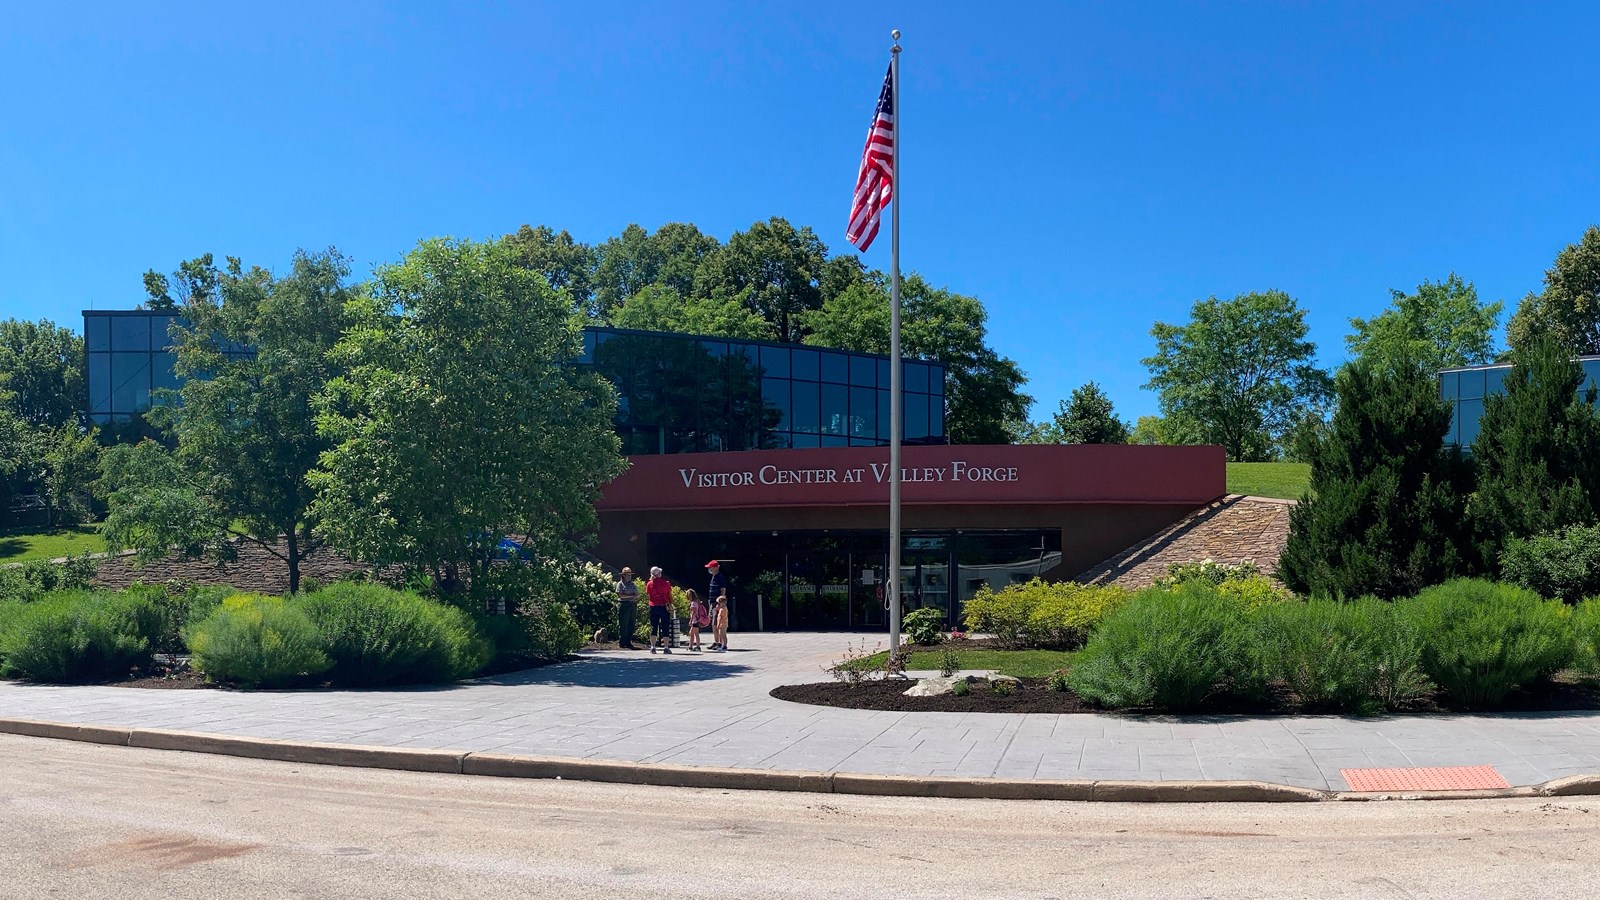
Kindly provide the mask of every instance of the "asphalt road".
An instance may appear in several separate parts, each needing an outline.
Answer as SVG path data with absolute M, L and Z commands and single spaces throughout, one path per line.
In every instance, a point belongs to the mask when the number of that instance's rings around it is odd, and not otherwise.
M 1593 897 L 1600 888 L 1600 799 L 1256 805 L 1153 805 L 937 800 L 694 790 L 415 774 L 252 761 L 227 757 L 119 748 L 0 735 L 0 897 L 228 898 L 279 897 L 960 897 Z

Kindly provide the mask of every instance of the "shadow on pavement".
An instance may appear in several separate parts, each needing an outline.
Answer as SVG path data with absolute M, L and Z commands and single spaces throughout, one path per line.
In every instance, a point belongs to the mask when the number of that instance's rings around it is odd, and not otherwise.
M 686 683 L 720 680 L 752 672 L 752 667 L 739 664 L 716 663 L 703 659 L 684 659 L 675 653 L 672 657 L 644 655 L 638 656 L 593 656 L 567 663 L 477 679 L 471 684 L 513 686 L 532 685 L 633 688 L 660 687 Z

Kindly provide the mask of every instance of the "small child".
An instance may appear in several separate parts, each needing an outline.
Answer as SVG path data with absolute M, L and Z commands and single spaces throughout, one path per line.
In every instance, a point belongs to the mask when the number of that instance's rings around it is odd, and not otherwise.
M 712 647 L 714 651 L 722 652 L 727 650 L 727 635 L 729 614 L 726 595 L 717 597 L 715 610 L 713 614 L 714 620 L 713 636 L 714 640 Z
M 689 618 L 688 649 L 695 652 L 702 651 L 701 636 L 701 629 L 711 625 L 711 619 L 710 612 L 706 604 L 695 590 L 689 588 L 686 592 L 689 600 Z

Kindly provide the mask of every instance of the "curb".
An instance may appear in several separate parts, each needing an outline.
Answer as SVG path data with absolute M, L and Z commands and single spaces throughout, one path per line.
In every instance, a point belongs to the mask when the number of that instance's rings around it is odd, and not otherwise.
M 416 749 L 292 741 L 169 730 L 86 725 L 0 717 L 0 733 L 157 750 L 193 752 L 297 763 L 459 775 L 581 781 L 673 787 L 821 793 L 929 798 L 1163 803 L 1168 802 L 1294 802 L 1471 799 L 1600 795 L 1600 774 L 1566 777 L 1530 787 L 1473 791 L 1425 791 L 1396 793 L 1334 792 L 1255 781 L 1193 781 L 1031 780 L 881 775 L 834 772 L 807 772 L 706 767 L 499 754 L 484 752 Z

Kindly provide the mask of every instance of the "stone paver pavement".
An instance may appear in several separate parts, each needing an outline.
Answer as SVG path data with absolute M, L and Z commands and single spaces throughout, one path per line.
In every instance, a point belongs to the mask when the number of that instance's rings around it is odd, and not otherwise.
M 1513 786 L 1533 784 L 1568 775 L 1600 773 L 1600 712 L 1395 717 L 1391 718 L 996 714 L 874 712 L 817 707 L 774 700 L 767 693 L 777 685 L 826 679 L 823 668 L 838 657 L 850 637 L 836 634 L 739 634 L 733 651 L 722 654 L 595 653 L 580 661 L 447 687 L 366 691 L 251 692 L 47 686 L 0 682 L 0 716 L 91 724 L 184 730 L 294 740 L 731 767 L 887 774 L 1056 779 L 1251 780 L 1344 791 L 1343 768 L 1494 765 Z

